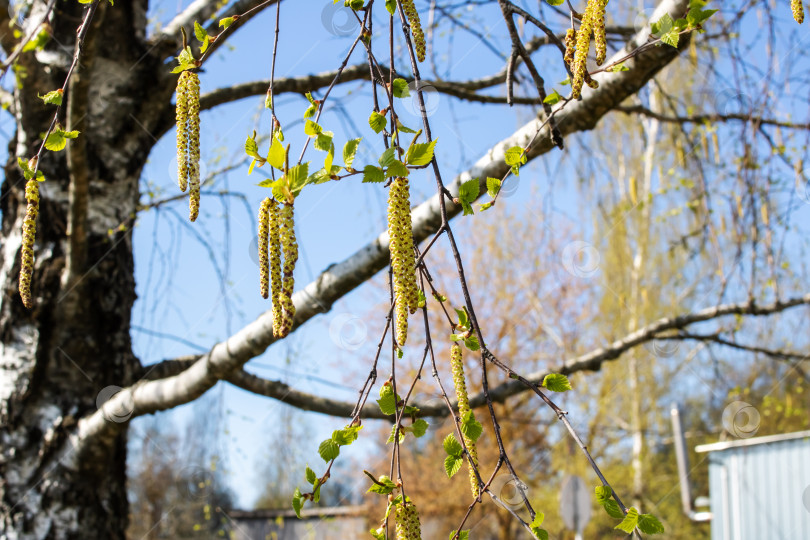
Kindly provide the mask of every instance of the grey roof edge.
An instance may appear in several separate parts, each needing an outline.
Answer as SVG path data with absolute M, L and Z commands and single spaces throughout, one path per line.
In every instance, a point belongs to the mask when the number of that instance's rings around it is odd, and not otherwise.
M 759 437 L 699 445 L 695 447 L 695 451 L 699 453 L 713 452 L 733 448 L 745 447 L 806 438 L 810 438 L 810 430 L 804 431 Z

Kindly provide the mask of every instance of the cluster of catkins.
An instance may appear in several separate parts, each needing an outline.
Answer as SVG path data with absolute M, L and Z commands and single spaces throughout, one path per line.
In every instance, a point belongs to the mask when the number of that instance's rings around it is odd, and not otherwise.
M 396 505 L 395 519 L 396 527 L 396 540 L 421 540 L 421 526 L 417 509 L 415 504 L 408 499 L 407 503 L 404 502 Z
M 34 244 L 36 233 L 36 222 L 38 214 L 39 204 L 39 188 L 37 180 L 33 179 L 27 181 L 25 188 L 25 196 L 27 203 L 27 207 L 22 230 L 21 266 L 19 280 L 19 290 L 22 301 L 26 308 L 31 309 L 32 305 L 31 288 L 31 281 L 33 272 L 34 252 Z
M 414 248 L 411 224 L 409 185 L 407 177 L 395 177 L 390 186 L 388 205 L 388 225 L 389 243 L 395 300 L 396 341 L 400 347 L 404 346 L 407 337 L 408 321 L 408 315 L 413 313 L 418 309 L 419 291 L 416 280 Z
M 199 211 L 200 189 L 200 122 L 199 118 L 200 108 L 200 85 L 198 75 L 187 70 L 181 73 L 178 80 L 176 91 L 176 115 L 178 184 L 183 193 L 189 187 L 189 219 L 194 222 L 197 218 Z
M 260 288 L 262 296 L 266 299 L 272 292 L 273 312 L 273 332 L 275 337 L 280 338 L 286 337 L 292 329 L 295 307 L 291 299 L 294 287 L 294 268 L 298 258 L 298 248 L 294 231 L 294 216 L 293 205 L 288 203 L 280 203 L 269 197 L 261 203 L 258 219 L 258 237 L 260 272 Z M 282 254 L 283 258 L 283 274 L 282 271 Z
M 425 37 L 415 5 L 414 0 L 401 0 L 401 4 L 410 24 L 415 46 L 417 57 L 420 62 L 424 61 L 426 57 L 426 44 Z
M 608 0 L 588 0 L 587 6 L 581 20 L 578 32 L 571 28 L 567 32 L 565 42 L 566 47 L 565 60 L 573 74 L 572 85 L 572 96 L 575 100 L 580 97 L 583 84 L 586 83 L 593 88 L 599 87 L 597 81 L 592 80 L 587 72 L 587 59 L 592 35 L 595 43 L 596 59 L 597 65 L 601 65 L 606 58 L 605 10 Z
M 791 6 L 794 19 L 798 24 L 802 24 L 804 19 L 804 11 L 803 4 L 802 0 L 791 0 Z
M 453 344 L 451 348 L 451 366 L 455 390 L 458 403 L 459 416 L 463 418 L 471 409 L 470 408 L 464 372 L 461 347 L 457 344 Z M 479 494 L 479 484 L 473 466 L 478 467 L 478 455 L 474 440 L 463 434 L 464 441 L 469 457 L 468 468 L 470 484 L 473 497 L 477 498 Z

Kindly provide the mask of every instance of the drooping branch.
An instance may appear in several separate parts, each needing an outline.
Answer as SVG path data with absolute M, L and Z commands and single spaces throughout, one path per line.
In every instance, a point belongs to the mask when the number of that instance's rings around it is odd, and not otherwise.
M 80 420 L 71 438 L 77 452 L 71 454 L 73 462 L 81 456 L 87 445 L 98 439 L 111 439 L 124 425 L 108 421 L 107 416 L 115 411 L 128 410 L 131 418 L 170 408 L 196 399 L 220 380 L 266 350 L 275 341 L 272 331 L 272 314 L 269 310 L 225 341 L 214 345 L 211 350 L 180 374 L 161 380 L 141 382 L 123 389 L 94 413 Z M 625 99 L 638 91 L 659 71 L 676 57 L 680 50 L 670 47 L 656 47 L 626 61 L 627 70 L 614 73 L 601 73 L 597 75 L 600 85 L 598 89 L 585 89 L 581 101 L 569 103 L 558 117 L 560 131 L 565 135 L 593 128 L 600 119 Z M 386 231 L 347 259 L 326 269 L 316 280 L 294 294 L 292 299 L 296 308 L 293 330 L 320 313 L 328 312 L 333 303 L 369 279 L 389 263 L 388 236 Z M 460 174 L 446 187 L 456 195 L 462 182 L 476 177 L 484 186 L 481 192 L 486 193 L 486 177 L 502 177 L 510 170 L 504 159 L 506 150 L 514 146 L 529 147 L 526 156 L 531 160 L 549 151 L 553 146 L 547 124 L 535 118 L 509 137 L 495 145 L 470 169 Z M 436 232 L 441 224 L 439 196 L 435 195 L 412 210 L 412 225 L 415 242 L 421 242 Z M 678 15 L 685 11 L 687 0 L 665 0 L 655 12 L 658 17 L 664 11 Z M 635 36 L 617 56 L 622 58 L 648 40 L 649 27 Z M 448 218 L 461 213 L 461 205 L 447 206 Z M 679 46 L 684 47 L 689 41 L 683 38 Z
M 748 316 L 769 316 L 781 313 L 793 307 L 810 305 L 810 294 L 762 306 L 750 302 L 721 305 L 674 317 L 662 318 L 608 345 L 562 361 L 556 370 L 542 370 L 525 377 L 531 384 L 540 384 L 547 375 L 552 372 L 569 375 L 582 371 L 598 371 L 605 363 L 617 360 L 627 351 L 655 340 L 695 340 L 713 342 L 747 352 L 758 353 L 789 360 L 803 360 L 807 355 L 788 351 L 745 345 L 720 337 L 716 334 L 703 335 L 686 332 L 670 333 L 675 330 L 684 330 L 694 325 L 733 315 Z M 226 381 L 247 391 L 284 402 L 300 409 L 346 418 L 351 416 L 355 403 L 330 399 L 296 390 L 284 382 L 265 379 L 241 370 L 224 377 Z M 200 356 L 189 356 L 165 361 L 145 368 L 143 379 L 154 380 L 175 375 L 190 367 Z M 489 390 L 494 402 L 502 402 L 511 397 L 529 391 L 529 387 L 516 381 L 510 381 Z M 448 413 L 446 404 L 437 398 L 428 402 L 413 402 L 409 404 L 420 409 L 420 415 L 426 417 L 444 416 Z M 377 405 L 367 404 L 360 415 L 364 418 L 389 419 L 393 418 L 383 414 Z M 471 407 L 483 407 L 486 403 L 482 392 L 470 397 Z M 451 399 L 451 406 L 456 409 L 457 403 Z
M 810 123 L 802 123 L 782 121 L 775 119 L 762 117 L 750 114 L 733 113 L 729 114 L 699 114 L 686 116 L 674 115 L 668 115 L 655 112 L 642 105 L 630 105 L 626 106 L 619 106 L 615 110 L 629 114 L 640 114 L 660 121 L 669 123 L 686 124 L 692 123 L 696 124 L 738 121 L 761 125 L 766 125 L 790 129 L 805 130 L 810 130 Z

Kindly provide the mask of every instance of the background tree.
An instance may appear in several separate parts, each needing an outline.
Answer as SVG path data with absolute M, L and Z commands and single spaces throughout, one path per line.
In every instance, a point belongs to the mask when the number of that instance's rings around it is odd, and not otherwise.
M 275 342 L 270 310 L 202 355 L 162 361 L 134 357 L 130 335 L 135 292 L 131 235 L 139 211 L 169 202 L 141 203 L 141 173 L 155 142 L 176 124 L 172 97 L 178 81 L 167 62 L 182 52 L 181 27 L 190 39 L 199 21 L 209 38 L 205 54 L 195 42 L 191 54 L 206 61 L 254 17 L 276 2 L 196 0 L 159 30 L 150 31 L 147 0 L 116 4 L 34 0 L 26 3 L 22 29 L 6 17 L 8 1 L 0 1 L 5 70 L 14 69 L 15 81 L 2 97 L 15 122 L 1 193 L 2 227 L 0 325 L 2 329 L 0 419 L 1 456 L 0 531 L 13 538 L 123 537 L 128 513 L 125 479 L 128 421 L 137 417 L 193 401 L 221 380 L 312 410 L 359 420 L 387 416 L 371 404 L 352 415 L 354 404 L 318 396 L 243 372 L 242 366 Z M 542 104 L 539 115 L 490 148 L 480 160 L 445 185 L 451 197 L 459 197 L 461 183 L 478 177 L 480 193 L 486 192 L 488 178 L 505 178 L 514 165 L 540 157 L 577 132 L 592 129 L 609 111 L 617 109 L 681 126 L 742 123 L 730 161 L 713 175 L 723 180 L 714 193 L 705 175 L 687 189 L 700 192 L 699 208 L 712 209 L 725 202 L 724 212 L 705 212 L 700 233 L 686 238 L 689 248 L 702 254 L 719 231 L 746 241 L 724 247 L 733 262 L 714 301 L 660 314 L 634 332 L 592 340 L 596 348 L 560 358 L 553 371 L 568 373 L 596 369 L 633 348 L 677 333 L 681 339 L 728 340 L 730 329 L 694 336 L 686 335 L 696 324 L 726 317 L 769 316 L 810 302 L 810 298 L 783 262 L 778 231 L 791 230 L 796 191 L 783 181 L 786 166 L 802 180 L 804 146 L 789 146 L 768 128 L 792 130 L 807 128 L 770 114 L 774 95 L 788 107 L 796 100 L 768 70 L 768 92 L 742 75 L 736 82 L 751 85 L 746 96 L 768 96 L 742 112 L 693 113 L 670 95 L 663 113 L 643 101 L 625 103 L 690 44 L 690 37 L 677 28 L 657 26 L 658 34 L 678 46 L 648 46 L 649 28 L 608 27 L 611 46 L 629 38 L 625 51 L 645 50 L 623 62 L 626 69 L 595 74 L 599 90 L 583 89 L 581 101 L 567 101 L 546 87 L 532 53 L 552 51 L 561 75 L 561 41 L 571 13 L 541 4 L 533 14 L 508 1 L 481 5 L 489 17 L 506 22 L 504 70 L 465 81 L 434 75 L 433 88 L 458 99 L 487 103 Z M 372 85 L 372 96 L 393 101 L 393 68 L 406 73 L 411 42 L 397 37 L 399 55 L 388 54 L 388 37 L 370 15 L 379 11 L 392 35 L 398 26 L 380 4 L 354 4 L 357 24 L 351 37 L 359 56 L 348 55 L 342 69 L 321 75 L 272 79 L 272 97 L 313 91 L 321 100 L 312 103 L 320 114 L 329 92 L 348 82 L 372 78 L 389 86 Z M 388 239 L 384 234 L 292 294 L 295 330 L 389 264 Z M 412 210 L 412 235 L 423 251 L 433 244 L 423 242 L 436 233 L 455 245 L 448 220 L 462 212 L 462 204 L 448 202 L 442 188 Z M 35 169 L 43 172 L 31 283 L 31 310 L 24 307 L 18 291 L 23 248 L 22 226 L 31 195 L 25 196 L 25 175 L 36 176 Z M 787 27 L 770 5 L 754 3 L 728 8 L 718 32 L 728 60 L 749 67 L 730 35 L 751 36 L 749 11 L 761 11 L 769 28 Z M 540 383 L 549 370 L 543 369 L 493 387 L 488 400 L 481 393 L 470 397 L 473 408 L 488 404 L 492 425 L 497 425 L 494 404 Z M 431 14 L 441 13 L 427 33 L 435 67 L 441 29 L 458 25 L 494 47 L 476 23 L 458 18 L 458 7 L 433 5 Z M 198 106 L 204 111 L 249 96 L 265 96 L 271 81 L 263 80 L 203 92 Z M 707 86 L 724 76 L 710 49 L 701 57 L 693 48 L 691 71 L 709 65 Z M 664 14 L 683 15 L 690 5 L 684 0 L 665 0 L 647 20 L 660 21 Z M 464 290 L 465 299 L 451 298 L 453 306 L 467 305 L 481 346 L 489 330 L 475 324 L 473 302 Z M 61 88 L 63 105 L 55 109 L 38 98 Z M 50 126 L 64 152 L 42 151 Z M 484 361 L 503 368 L 498 349 L 484 349 Z M 423 405 L 422 415 L 445 414 L 446 406 Z M 371 50 L 392 63 L 387 72 L 374 63 Z M 432 173 L 453 174 L 433 159 Z M 496 97 L 487 91 L 502 85 L 505 91 Z M 386 102 L 370 100 L 378 113 Z M 524 71 L 526 85 L 515 84 Z

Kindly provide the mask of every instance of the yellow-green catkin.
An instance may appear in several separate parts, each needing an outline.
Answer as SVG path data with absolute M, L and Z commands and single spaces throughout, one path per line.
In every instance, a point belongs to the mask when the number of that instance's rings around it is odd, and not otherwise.
M 457 344 L 453 344 L 451 348 L 451 366 L 455 390 L 458 403 L 459 414 L 462 419 L 471 409 L 470 407 L 464 372 L 461 347 Z M 477 498 L 479 494 L 479 484 L 475 473 L 472 464 L 477 468 L 478 466 L 478 456 L 475 441 L 463 434 L 465 445 L 469 454 L 469 458 L 472 463 L 468 463 L 469 480 L 473 497 Z
M 565 40 L 565 48 L 564 61 L 571 69 L 573 64 L 576 42 L 576 32 L 573 28 L 569 28 L 566 33 Z
M 185 192 L 187 188 L 188 164 L 188 139 L 187 135 L 188 105 L 187 92 L 188 72 L 184 71 L 179 75 L 176 92 L 176 132 L 177 154 L 177 177 L 178 185 L 182 192 Z
M 22 301 L 26 308 L 31 309 L 33 305 L 31 294 L 31 283 L 33 271 L 34 255 L 34 244 L 36 233 L 36 222 L 38 214 L 39 200 L 39 186 L 36 180 L 32 179 L 27 181 L 25 188 L 25 197 L 27 201 L 27 207 L 22 229 L 21 266 L 19 278 L 19 290 Z
M 607 0 L 588 0 L 576 37 L 576 48 L 571 69 L 573 73 L 572 88 L 572 98 L 577 99 L 581 96 L 581 88 L 586 81 L 592 88 L 598 87 L 597 81 L 591 79 L 587 72 L 587 59 L 592 33 L 595 37 L 595 45 L 598 65 L 604 62 L 606 54 L 606 42 L 604 24 L 604 14 Z
M 605 26 L 605 9 L 607 4 L 607 0 L 590 0 L 589 5 L 593 3 L 591 22 L 593 28 L 596 56 L 596 64 L 601 66 L 604 62 L 606 58 L 607 46 Z
M 189 80 L 188 99 L 188 114 L 189 164 L 188 168 L 189 172 L 189 218 L 192 222 L 196 220 L 199 212 L 200 196 L 200 169 L 199 165 L 200 157 L 200 121 L 199 117 L 200 109 L 200 86 L 198 76 L 192 72 L 192 76 Z
M 409 313 L 414 313 L 418 308 L 418 289 L 416 280 L 414 248 L 411 223 L 409 185 L 407 177 L 395 177 L 389 189 L 388 216 L 389 247 L 391 259 L 395 300 L 395 327 L 397 344 L 402 347 L 407 339 L 408 319 Z
M 260 291 L 263 298 L 268 298 L 270 281 L 270 267 L 268 255 L 268 247 L 270 220 L 270 207 L 272 202 L 271 198 L 267 197 L 261 202 L 258 218 L 258 250 L 260 273 Z
M 421 24 L 418 13 L 415 6 L 414 0 L 401 0 L 401 4 L 410 24 L 411 30 L 414 40 L 414 44 L 416 51 L 417 57 L 420 62 L 424 61 L 426 57 L 426 45 L 425 36 Z
M 200 122 L 199 118 L 200 108 L 200 87 L 199 78 L 197 74 L 187 70 L 182 72 L 178 80 L 177 89 L 176 119 L 177 133 L 178 184 L 181 190 L 185 192 L 187 185 L 189 189 L 189 221 L 195 221 L 199 213 L 200 189 Z
M 396 540 L 421 540 L 421 526 L 417 509 L 415 504 L 410 501 L 396 504 L 395 520 L 396 526 Z
M 273 330 L 274 336 L 280 337 L 283 313 L 279 298 L 282 290 L 281 257 L 281 248 L 279 218 L 279 204 L 274 199 L 270 199 L 269 208 L 269 262 L 271 281 L 271 296 L 273 304 L 272 312 L 273 314 Z
M 278 337 L 286 337 L 291 331 L 295 310 L 292 300 L 292 295 L 294 287 L 294 268 L 298 258 L 298 247 L 294 231 L 294 213 L 292 204 L 284 203 L 279 214 L 279 227 L 280 241 L 283 254 L 283 277 L 280 292 L 277 297 L 283 311 Z
M 798 24 L 802 24 L 804 19 L 804 11 L 803 4 L 802 0 L 791 0 L 791 6 L 794 19 Z

